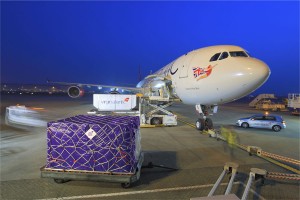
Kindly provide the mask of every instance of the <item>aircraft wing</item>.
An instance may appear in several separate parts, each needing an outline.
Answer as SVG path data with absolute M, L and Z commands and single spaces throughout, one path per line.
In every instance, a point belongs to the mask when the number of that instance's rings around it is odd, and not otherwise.
M 131 91 L 135 91 L 138 92 L 142 90 L 142 88 L 133 87 L 123 86 L 110 85 L 94 84 L 78 83 L 61 82 L 55 82 L 48 80 L 47 83 L 57 84 L 61 85 L 78 86 L 78 87 L 89 86 L 93 86 L 107 88 L 118 88 L 127 90 Z

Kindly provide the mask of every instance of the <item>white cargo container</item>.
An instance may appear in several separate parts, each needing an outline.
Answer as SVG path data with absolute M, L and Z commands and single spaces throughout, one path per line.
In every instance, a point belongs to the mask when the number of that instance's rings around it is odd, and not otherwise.
M 136 95 L 112 94 L 94 94 L 93 97 L 93 106 L 96 108 L 100 111 L 126 111 L 131 110 L 136 107 L 137 103 L 137 99 Z

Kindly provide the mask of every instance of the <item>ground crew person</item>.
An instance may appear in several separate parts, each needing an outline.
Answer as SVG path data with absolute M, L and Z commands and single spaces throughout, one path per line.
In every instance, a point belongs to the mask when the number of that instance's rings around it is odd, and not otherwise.
M 221 126 L 220 132 L 221 130 L 221 135 L 228 144 L 230 151 L 231 156 L 233 156 L 233 151 L 236 146 L 238 143 L 238 137 L 236 133 L 232 130 L 228 128 L 222 127 Z M 226 149 L 225 147 L 224 150 Z

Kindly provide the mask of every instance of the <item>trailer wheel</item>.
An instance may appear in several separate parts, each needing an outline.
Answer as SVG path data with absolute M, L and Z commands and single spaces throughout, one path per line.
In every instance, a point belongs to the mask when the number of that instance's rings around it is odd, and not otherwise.
M 60 184 L 64 183 L 69 181 L 70 180 L 60 179 L 54 179 L 54 182 Z
M 151 125 L 160 125 L 161 124 L 161 120 L 157 117 L 155 117 L 151 119 Z
M 129 188 L 131 185 L 129 182 L 127 183 L 121 183 L 121 186 L 125 189 Z

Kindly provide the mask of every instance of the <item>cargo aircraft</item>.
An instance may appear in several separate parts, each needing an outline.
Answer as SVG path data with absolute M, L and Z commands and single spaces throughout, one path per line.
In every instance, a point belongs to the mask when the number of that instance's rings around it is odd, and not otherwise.
M 68 89 L 68 95 L 73 98 L 81 97 L 84 93 L 83 86 L 92 86 L 116 88 L 120 88 L 133 91 L 137 93 L 142 93 L 145 97 L 150 96 L 155 92 L 164 92 L 171 99 L 179 99 L 183 104 L 195 105 L 196 110 L 200 113 L 200 118 L 196 122 L 196 128 L 202 130 L 205 128 L 212 128 L 213 124 L 211 119 L 207 117 L 213 113 L 217 112 L 218 105 L 234 101 L 251 93 L 265 83 L 270 75 L 270 68 L 262 61 L 252 57 L 242 48 L 238 46 L 228 45 L 219 45 L 215 46 L 206 47 L 191 51 L 181 56 L 154 73 L 146 77 L 138 83 L 136 87 L 109 86 L 110 85 L 73 83 L 51 82 L 60 84 L 71 85 Z

